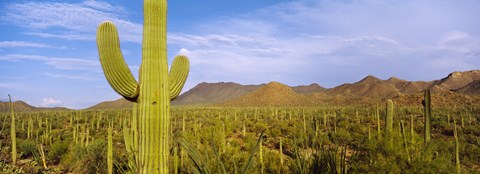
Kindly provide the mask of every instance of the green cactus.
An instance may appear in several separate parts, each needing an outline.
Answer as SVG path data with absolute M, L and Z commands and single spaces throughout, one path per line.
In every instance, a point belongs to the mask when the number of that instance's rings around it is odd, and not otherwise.
M 415 143 L 415 139 L 414 134 L 415 136 L 414 127 L 414 115 L 412 114 L 410 114 L 410 128 L 411 140 L 411 144 L 414 144 Z
M 168 73 L 166 33 L 167 5 L 166 0 L 144 0 L 144 18 L 142 58 L 139 75 L 139 83 L 135 80 L 123 58 L 121 51 L 117 30 L 112 22 L 103 22 L 99 27 L 97 31 L 97 43 L 100 59 L 104 73 L 109 83 L 115 91 L 128 100 L 133 102 L 138 103 L 138 139 L 139 143 L 138 148 L 138 173 L 168 173 L 169 144 L 170 110 L 170 101 L 176 98 L 179 94 L 185 83 L 189 69 L 189 62 L 187 57 L 183 56 L 177 56 L 173 62 L 169 73 Z
M 404 124 L 404 122 L 402 119 L 400 122 L 401 135 L 403 140 L 403 145 L 405 150 L 407 154 L 408 161 L 410 161 L 411 160 L 408 146 L 406 136 Z
M 459 145 L 457 129 L 456 122 L 454 118 L 454 131 L 455 147 L 455 159 L 456 169 L 457 173 L 461 173 L 461 168 L 459 156 Z
M 12 116 L 11 125 L 11 136 L 12 160 L 12 164 L 15 165 L 17 160 L 17 151 L 16 140 L 15 119 L 15 115 L 13 103 L 12 103 L 10 94 L 8 94 L 10 104 L 11 108 L 11 118 Z
M 280 158 L 280 163 L 282 167 L 284 165 L 283 152 L 283 148 L 282 139 L 280 136 L 279 144 Z
M 427 89 L 424 93 L 424 99 L 422 103 L 424 107 L 424 117 L 425 121 L 424 130 L 425 135 L 424 140 L 425 145 L 427 145 L 429 142 L 431 138 L 431 104 L 430 89 Z
M 178 148 L 176 145 L 173 149 L 173 153 L 174 165 L 174 174 L 178 174 L 179 169 L 178 158 L 179 158 L 178 155 Z
M 260 141 L 259 148 L 259 159 L 261 167 L 260 173 L 263 174 L 264 172 L 264 166 L 263 151 L 263 141 Z
M 112 129 L 112 124 L 110 121 L 109 125 L 107 133 L 108 133 L 107 137 L 108 141 L 107 156 L 107 162 L 108 174 L 112 174 L 113 172 L 113 146 Z
M 385 124 L 385 136 L 387 139 L 388 146 L 391 148 L 393 145 L 393 119 L 394 109 L 394 105 L 392 100 L 388 100 L 387 103 L 386 111 Z
M 387 102 L 387 106 L 386 111 L 387 109 L 385 120 L 385 131 L 391 133 L 393 130 L 393 115 L 394 105 L 392 100 L 388 100 Z
M 381 130 L 380 118 L 379 107 L 377 103 L 376 107 L 376 111 L 375 113 L 377 121 L 377 133 L 380 134 Z
M 306 110 L 302 109 L 303 124 L 304 133 L 306 134 L 307 132 L 307 125 L 306 120 L 305 111 Z

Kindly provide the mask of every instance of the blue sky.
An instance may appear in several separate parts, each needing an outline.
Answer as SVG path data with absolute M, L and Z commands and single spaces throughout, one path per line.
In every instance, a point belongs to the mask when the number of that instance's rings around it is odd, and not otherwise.
M 316 83 L 326 87 L 333 87 L 346 82 L 355 82 L 368 75 L 373 75 L 383 79 L 393 76 L 408 80 L 430 80 L 442 78 L 451 72 L 478 69 L 480 65 L 480 24 L 477 19 L 480 14 L 480 0 L 339 0 L 333 1 L 313 0 L 176 0 L 169 1 L 168 22 L 168 54 L 170 59 L 179 53 L 189 56 L 191 63 L 191 71 L 183 92 L 202 82 L 231 81 L 243 84 L 257 84 L 276 81 L 290 85 L 298 85 Z M 108 19 L 118 26 L 123 54 L 133 73 L 137 76 L 141 58 L 142 25 L 143 21 L 142 3 L 137 1 L 90 0 L 60 1 L 31 1 L 0 1 L 0 99 L 5 101 L 8 93 L 12 94 L 15 100 L 22 100 L 36 106 L 65 106 L 71 108 L 85 108 L 102 101 L 121 98 L 110 87 L 106 81 L 99 63 L 95 39 L 95 31 L 100 22 Z

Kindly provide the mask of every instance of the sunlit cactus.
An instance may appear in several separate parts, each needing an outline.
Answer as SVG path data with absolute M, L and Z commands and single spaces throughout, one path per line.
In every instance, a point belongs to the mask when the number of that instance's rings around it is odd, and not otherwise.
M 133 102 L 138 103 L 138 143 L 138 163 L 137 173 L 168 173 L 169 144 L 170 110 L 170 101 L 178 96 L 185 83 L 189 69 L 189 61 L 187 57 L 183 56 L 177 56 L 173 62 L 169 74 L 168 71 L 166 36 L 167 4 L 166 0 L 144 0 L 144 18 L 142 58 L 139 75 L 139 82 L 136 81 L 124 60 L 120 48 L 120 44 L 117 30 L 114 24 L 108 21 L 102 23 L 97 30 L 97 43 L 100 59 L 104 73 L 111 87 L 119 94 L 128 100 Z

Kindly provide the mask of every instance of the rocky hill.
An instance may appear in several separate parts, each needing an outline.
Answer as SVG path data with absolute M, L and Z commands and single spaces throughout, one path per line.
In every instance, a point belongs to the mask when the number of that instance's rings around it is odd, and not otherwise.
M 472 95 L 476 95 L 480 94 L 480 80 L 477 80 L 470 83 L 467 85 L 456 90 L 455 91 L 459 93 L 467 94 Z
M 314 84 L 307 85 L 303 85 L 291 87 L 292 88 L 294 92 L 301 94 L 305 94 L 306 95 L 315 93 L 324 92 L 326 90 L 325 88 L 321 86 L 316 83 L 312 83 Z
M 193 88 L 186 92 L 181 95 L 173 101 L 172 100 L 172 105 L 205 105 L 218 103 L 245 95 L 257 89 L 263 85 L 241 85 L 237 83 L 230 82 L 210 83 L 205 83 L 205 82 L 197 85 Z
M 119 109 L 132 108 L 133 106 L 133 104 L 129 101 L 123 98 L 121 98 L 114 101 L 105 101 L 97 104 L 87 109 L 99 110 L 106 109 Z
M 388 98 L 398 96 L 400 92 L 395 85 L 391 84 L 386 81 L 381 80 L 373 76 L 368 76 L 358 82 L 351 84 L 344 84 L 337 87 L 331 89 L 327 89 L 325 93 L 329 95 L 341 95 L 347 97 L 357 97 L 380 98 Z
M 271 82 L 266 85 L 262 86 L 256 90 L 250 93 L 240 97 L 229 100 L 220 104 L 223 106 L 236 106 L 240 107 L 259 106 L 302 106 L 309 105 L 310 103 L 309 99 L 304 95 L 296 93 L 292 88 L 286 85 L 276 82 Z
M 14 101 L 13 104 L 15 112 L 27 112 L 31 111 L 50 110 L 68 110 L 68 108 L 60 107 L 47 108 L 45 107 L 35 107 L 30 105 L 25 102 L 21 101 Z M 0 112 L 9 112 L 11 111 L 9 102 L 4 102 L 0 101 Z

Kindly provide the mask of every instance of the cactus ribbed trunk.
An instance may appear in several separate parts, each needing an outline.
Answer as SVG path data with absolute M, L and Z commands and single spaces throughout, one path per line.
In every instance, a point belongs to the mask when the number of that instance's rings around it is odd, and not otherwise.
M 144 0 L 144 28 L 143 37 L 142 62 L 140 70 L 140 92 L 138 97 L 139 109 L 139 118 L 140 122 L 139 129 L 139 162 L 140 168 L 139 173 L 168 173 L 168 146 L 170 118 L 170 96 L 168 83 L 167 49 L 166 46 L 166 25 L 167 5 L 165 1 Z
M 144 21 L 142 51 L 142 62 L 140 66 L 139 79 L 139 83 L 134 79 L 125 62 L 121 53 L 117 30 L 112 22 L 105 22 L 100 25 L 97 31 L 97 42 L 101 64 L 105 75 L 109 83 L 116 92 L 128 100 L 136 103 L 133 108 L 137 110 L 138 117 L 132 119 L 132 132 L 138 132 L 138 137 L 133 134 L 133 144 L 135 156 L 137 173 L 146 173 L 150 174 L 163 173 L 168 173 L 169 144 L 170 108 L 170 101 L 176 98 L 179 94 L 185 83 L 189 69 L 189 60 L 184 56 L 178 56 L 174 59 L 169 73 L 168 69 L 167 54 L 167 33 L 166 29 L 167 11 L 167 4 L 166 0 L 144 0 Z M 139 119 L 137 123 L 135 119 Z

